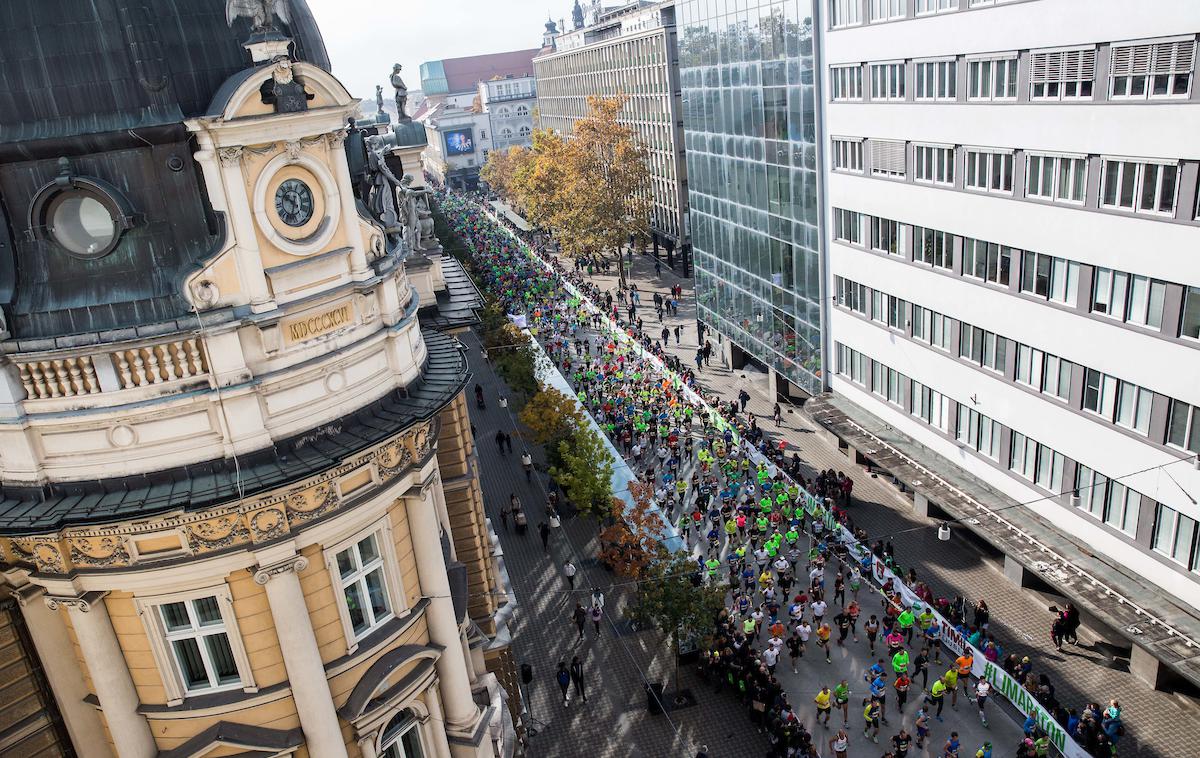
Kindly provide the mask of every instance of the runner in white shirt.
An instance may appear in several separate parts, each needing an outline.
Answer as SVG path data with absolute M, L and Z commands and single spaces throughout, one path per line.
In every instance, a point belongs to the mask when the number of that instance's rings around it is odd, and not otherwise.
M 807 643 L 812 631 L 812 627 L 809 623 L 802 619 L 795 627 L 796 632 L 798 633 L 803 643 Z
M 819 626 L 824 616 L 827 609 L 827 603 L 822 600 L 816 600 L 811 604 L 811 608 L 814 618 L 815 623 Z
M 762 657 L 763 661 L 767 666 L 770 673 L 774 674 L 779 652 L 778 648 L 769 646 L 762 652 Z

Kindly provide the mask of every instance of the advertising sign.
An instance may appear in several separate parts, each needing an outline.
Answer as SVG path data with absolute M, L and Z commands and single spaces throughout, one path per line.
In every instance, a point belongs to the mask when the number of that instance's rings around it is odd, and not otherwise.
M 447 155 L 459 155 L 470 154 L 475 151 L 475 145 L 472 130 L 468 128 L 447 131 L 444 135 Z

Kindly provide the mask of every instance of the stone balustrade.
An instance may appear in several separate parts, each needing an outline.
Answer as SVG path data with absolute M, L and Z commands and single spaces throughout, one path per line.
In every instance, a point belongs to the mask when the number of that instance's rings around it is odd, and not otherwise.
M 163 342 L 130 346 L 95 354 L 69 354 L 65 352 L 37 357 L 21 356 L 15 361 L 21 382 L 30 400 L 77 397 L 164 384 L 207 376 L 209 368 L 199 337 L 191 336 Z

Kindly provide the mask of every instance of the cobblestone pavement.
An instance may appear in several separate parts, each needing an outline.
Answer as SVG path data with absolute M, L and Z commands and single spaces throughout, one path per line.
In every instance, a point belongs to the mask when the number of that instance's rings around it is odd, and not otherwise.
M 897 535 L 893 541 L 901 565 L 912 565 L 938 596 L 964 595 L 970 601 L 985 598 L 991 610 L 991 629 L 1007 652 L 1030 656 L 1036 671 L 1050 674 L 1059 700 L 1071 707 L 1079 707 L 1089 700 L 1105 703 L 1114 696 L 1121 701 L 1127 732 L 1120 745 L 1120 756 L 1184 758 L 1200 754 L 1200 703 L 1184 695 L 1154 691 L 1130 672 L 1126 661 L 1114 660 L 1102 640 L 1085 627 L 1080 630 L 1080 644 L 1056 652 L 1048 640 L 1052 615 L 1047 609 L 1054 600 L 1014 586 L 1005 579 L 998 561 L 964 540 L 938 541 L 933 529 L 906 530 L 932 523 L 914 516 L 911 504 L 885 476 L 874 476 L 860 466 L 851 465 L 845 454 L 818 438 L 814 426 L 798 407 L 785 410 L 783 427 L 775 430 L 771 417 L 773 405 L 765 374 L 752 369 L 733 371 L 722 365 L 716 349 L 711 364 L 699 373 L 698 380 L 704 388 L 730 400 L 743 387 L 752 397 L 747 409 L 760 417 L 760 424 L 772 439 L 785 438 L 789 452 L 799 450 L 809 477 L 816 470 L 832 469 L 844 471 L 855 479 L 853 519 L 872 536 Z M 648 334 L 661 332 L 651 304 L 653 291 L 665 293 L 672 284 L 683 284 L 685 294 L 677 317 L 666 316 L 663 326 L 682 326 L 682 344 L 675 343 L 673 333 L 669 350 L 691 367 L 697 347 L 693 280 L 680 278 L 663 263 L 660 276 L 655 274 L 653 256 L 634 254 L 630 279 L 643 292 L 641 312 Z M 590 277 L 603 290 L 616 290 L 616 270 L 611 274 Z M 1001 754 L 1008 754 L 1008 744 L 997 742 Z M 792 700 L 799 708 L 803 699 L 797 695 Z M 717 348 L 716 334 L 709 336 Z
M 593 521 L 564 515 L 561 528 L 552 530 L 547 550 L 543 550 L 537 527 L 545 520 L 546 482 L 542 449 L 529 448 L 538 470 L 528 484 L 520 467 L 520 456 L 525 447 L 512 408 L 501 409 L 497 400 L 508 392 L 482 357 L 475 334 L 462 335 L 475 381 L 485 389 L 486 409 L 470 408 L 475 431 L 486 512 L 499 536 L 506 566 L 518 599 L 513 646 L 517 664 L 528 663 L 533 667 L 534 682 L 526 687 L 532 716 L 544 723 L 529 741 L 528 756 L 595 756 L 599 758 L 691 758 L 704 743 L 713 758 L 756 758 L 765 754 L 768 742 L 748 721 L 744 708 L 728 693 L 715 694 L 686 667 L 680 667 L 680 687 L 693 691 L 698 705 L 652 716 L 647 710 L 646 681 L 668 681 L 671 674 L 670 655 L 657 631 L 631 632 L 620 614 L 628 598 L 624 588 L 609 588 L 615 578 L 595 561 L 597 529 Z M 598 636 L 589 621 L 582 642 L 570 617 L 576 600 L 588 606 L 592 584 L 605 589 L 605 616 Z M 566 708 L 554 678 L 559 661 L 567 663 L 577 654 L 585 666 L 586 704 L 573 692 Z M 527 514 L 530 527 L 524 536 L 500 522 L 499 510 L 512 493 L 518 495 Z M 499 428 L 512 436 L 514 452 L 501 455 L 493 439 Z M 561 567 L 569 558 L 580 569 L 572 593 Z

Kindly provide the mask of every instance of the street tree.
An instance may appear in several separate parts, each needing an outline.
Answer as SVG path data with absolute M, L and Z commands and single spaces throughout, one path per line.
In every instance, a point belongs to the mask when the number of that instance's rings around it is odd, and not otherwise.
M 591 426 L 582 426 L 574 431 L 570 437 L 558 443 L 560 463 L 549 468 L 551 475 L 563 490 L 567 498 L 582 515 L 596 515 L 603 513 L 613 497 L 612 484 L 613 464 L 610 452 L 596 431 Z
M 512 167 L 509 195 L 522 209 L 527 219 L 535 225 L 558 232 L 560 220 L 565 208 L 571 203 L 570 190 L 571 180 L 567 141 L 558 133 L 548 130 L 536 130 L 532 136 L 532 146 L 519 152 L 510 158 Z
M 540 385 L 536 377 L 538 355 L 529 335 L 519 329 L 510 321 L 497 300 L 489 299 L 480 311 L 480 332 L 484 350 L 490 363 L 511 389 L 524 399 L 530 398 L 540 390 Z
M 553 388 L 545 388 L 532 397 L 520 412 L 519 417 L 522 424 L 530 430 L 532 440 L 535 444 L 545 446 L 550 466 L 562 465 L 562 461 L 559 452 L 559 443 L 570 439 L 576 430 L 585 427 L 586 423 L 575 399 Z
M 654 556 L 661 552 L 665 525 L 660 514 L 654 511 L 650 485 L 635 481 L 628 484 L 633 500 L 632 505 L 628 507 L 624 500 L 614 497 L 611 502 L 608 524 L 600 533 L 600 559 L 619 576 L 628 579 L 639 579 L 643 577 Z
M 643 578 L 639 583 L 636 599 L 629 612 L 631 617 L 640 623 L 652 626 L 667 636 L 674 660 L 676 687 L 678 680 L 678 660 L 684 641 L 697 642 L 714 628 L 717 616 L 724 607 L 724 589 L 701 582 L 697 563 L 685 553 L 668 553 L 664 551 L 655 556 L 646 568 Z

